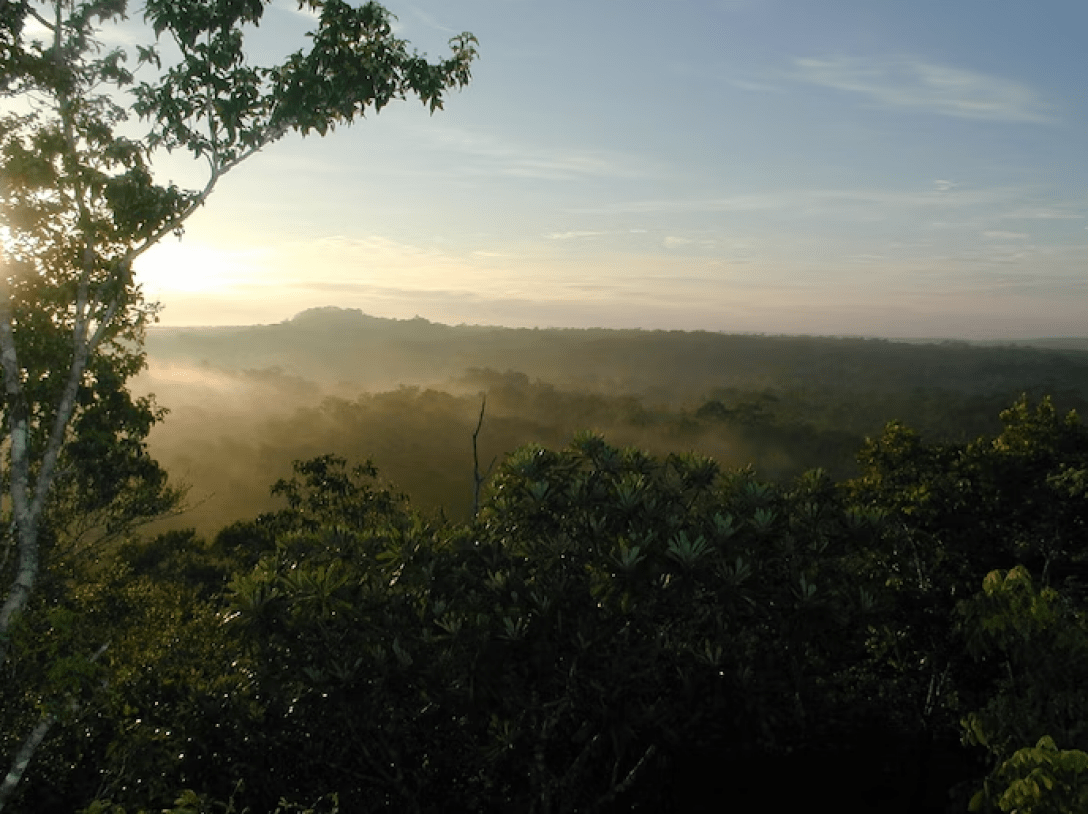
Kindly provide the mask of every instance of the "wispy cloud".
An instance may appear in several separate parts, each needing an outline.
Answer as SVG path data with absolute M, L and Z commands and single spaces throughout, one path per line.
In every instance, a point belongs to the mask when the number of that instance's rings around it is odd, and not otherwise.
M 1018 82 L 973 71 L 911 59 L 834 57 L 823 59 L 795 59 L 797 79 L 841 91 L 860 94 L 883 107 L 918 111 L 959 118 L 1012 122 L 1045 123 L 1055 120 L 1029 86 Z
M 699 239 L 681 236 L 669 235 L 664 238 L 662 245 L 667 249 L 675 249 L 685 247 L 690 247 L 708 249 L 716 248 L 718 244 L 717 240 L 709 239 Z
M 619 202 L 602 207 L 568 210 L 577 213 L 592 214 L 697 213 L 805 210 L 820 213 L 832 212 L 836 206 L 858 208 L 888 207 L 901 209 L 934 208 L 955 209 L 1004 204 L 1016 199 L 1019 191 L 1005 188 L 964 190 L 953 190 L 951 186 L 941 187 L 939 181 L 935 190 L 903 191 L 862 189 L 852 190 L 785 190 L 769 193 L 756 193 L 710 198 L 630 201 Z M 1077 217 L 1073 215 L 1051 214 L 1050 217 Z M 1033 217 L 1045 217 L 1039 213 Z
M 408 6 L 414 16 L 427 26 L 433 29 L 448 33 L 456 34 L 461 32 L 457 30 L 445 25 L 435 17 L 429 13 L 413 5 Z
M 507 176 L 559 180 L 569 180 L 581 177 L 605 177 L 609 178 L 638 176 L 637 170 L 624 167 L 614 161 L 601 156 L 587 153 L 569 153 L 571 154 L 509 156 L 503 171 Z
M 785 91 L 782 87 L 765 82 L 740 79 L 726 79 L 727 83 L 741 90 L 756 93 L 780 93 Z
M 469 172 L 483 172 L 522 178 L 533 178 L 545 180 L 574 180 L 588 178 L 630 179 L 654 177 L 662 172 L 654 168 L 654 162 L 645 158 L 618 153 L 595 150 L 546 148 L 531 144 L 517 143 L 490 135 L 453 128 L 431 128 L 425 136 L 443 148 L 465 154 L 475 159 L 475 163 L 467 168 Z M 462 162 L 459 166 L 464 170 L 467 166 Z
M 713 198 L 628 201 L 605 205 L 600 207 L 570 209 L 569 212 L 585 214 L 625 214 L 714 212 L 763 210 L 776 208 L 784 202 L 784 196 L 773 194 L 746 194 L 741 195 Z
M 1084 218 L 1086 214 L 1084 205 L 1071 205 L 1069 209 L 1062 207 L 1023 207 L 1007 213 L 1002 217 L 1010 219 L 1043 220 L 1074 220 Z
M 972 263 L 992 265 L 997 264 L 1020 264 L 1034 257 L 1034 252 L 1027 250 L 998 250 L 982 248 L 983 249 L 964 251 L 946 258 L 949 262 L 960 263 Z
M 603 231 L 569 231 L 565 232 L 558 232 L 547 234 L 546 237 L 552 240 L 566 240 L 578 238 L 601 236 L 610 233 Z

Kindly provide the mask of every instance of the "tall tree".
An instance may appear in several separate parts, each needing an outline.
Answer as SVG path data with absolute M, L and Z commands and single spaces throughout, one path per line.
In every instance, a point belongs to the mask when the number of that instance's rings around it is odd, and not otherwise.
M 147 0 L 143 14 L 150 28 L 147 44 L 136 45 L 136 67 L 154 75 L 138 83 L 124 48 L 105 48 L 99 38 L 104 27 L 124 19 L 128 0 L 18 0 L 4 3 L 0 18 L 0 91 L 12 110 L 0 118 L 0 236 L 3 250 L 0 274 L 0 362 L 7 441 L 7 464 L 15 547 L 14 576 L 0 608 L 0 665 L 7 658 L 10 627 L 31 596 L 41 565 L 40 527 L 42 514 L 86 391 L 95 389 L 94 359 L 109 358 L 121 369 L 130 361 L 157 309 L 144 301 L 132 274 L 133 261 L 166 235 L 180 234 L 187 219 L 205 202 L 223 175 L 290 131 L 321 133 L 412 94 L 433 110 L 441 108 L 445 91 L 468 83 L 476 40 L 468 33 L 452 38 L 450 58 L 431 64 L 392 34 L 391 14 L 376 2 L 354 7 L 340 0 L 299 0 L 319 16 L 309 47 L 268 68 L 254 65 L 247 59 L 245 35 L 259 24 L 268 0 Z M 159 183 L 151 169 L 158 149 L 184 150 L 207 164 L 206 183 L 197 190 Z M 125 95 L 147 128 L 139 139 L 130 135 Z M 174 59 L 164 63 L 162 41 L 167 40 Z
M 158 308 L 144 300 L 133 275 L 133 262 L 167 234 L 180 235 L 188 218 L 205 202 L 223 176 L 290 131 L 323 133 L 398 99 L 416 96 L 432 111 L 441 108 L 445 92 L 468 83 L 477 40 L 467 32 L 450 40 L 452 55 L 432 64 L 392 34 L 391 13 L 373 1 L 355 8 L 342 0 L 298 0 L 317 17 L 308 46 L 273 66 L 253 65 L 247 56 L 246 37 L 259 24 L 269 0 L 147 0 L 142 11 L 148 34 L 132 55 L 123 47 L 105 47 L 103 32 L 126 19 L 128 0 L 8 0 L 0 4 L 0 93 L 6 111 L 0 117 L 0 364 L 5 460 L 4 485 L 10 497 L 10 535 L 0 555 L 0 575 L 11 580 L 0 606 L 0 667 L 9 659 L 13 628 L 34 593 L 47 551 L 43 517 L 55 485 L 65 480 L 69 449 L 81 428 L 95 424 L 80 417 L 97 409 L 99 392 L 112 393 L 142 366 L 141 341 Z M 182 150 L 207 165 L 204 185 L 190 190 L 156 180 L 152 163 L 164 151 Z M 5 781 L 5 788 L 17 783 L 25 761 Z

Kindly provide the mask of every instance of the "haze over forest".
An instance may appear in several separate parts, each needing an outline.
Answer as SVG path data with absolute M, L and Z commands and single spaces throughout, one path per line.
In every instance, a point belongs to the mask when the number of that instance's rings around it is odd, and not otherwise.
M 193 485 L 188 513 L 167 522 L 211 534 L 224 525 L 278 505 L 267 493 L 273 481 L 290 473 L 290 461 L 333 452 L 356 462 L 372 458 L 381 473 L 424 509 L 460 519 L 470 515 L 473 495 L 472 435 L 486 394 L 486 411 L 479 439 L 480 470 L 527 442 L 562 447 L 578 430 L 597 430 L 614 444 L 636 446 L 661 454 L 695 449 L 729 466 L 753 465 L 760 476 L 782 480 L 818 466 L 841 478 L 855 474 L 854 457 L 865 436 L 879 434 L 886 421 L 901 420 L 932 440 L 964 440 L 999 430 L 998 414 L 1023 391 L 1036 398 L 1051 394 L 1058 409 L 1088 411 L 1088 338 L 1064 338 L 1012 343 L 900 342 L 878 339 L 720 334 L 705 332 L 580 329 L 516 329 L 376 318 L 354 309 L 309 309 L 280 324 L 233 327 L 159 327 L 148 337 L 149 368 L 134 385 L 138 392 L 153 392 L 170 413 L 150 436 L 151 451 L 176 478 Z

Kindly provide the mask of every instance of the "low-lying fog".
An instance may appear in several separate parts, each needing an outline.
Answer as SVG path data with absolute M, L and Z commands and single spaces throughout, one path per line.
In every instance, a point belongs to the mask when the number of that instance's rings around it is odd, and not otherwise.
M 149 368 L 132 385 L 137 393 L 151 393 L 171 413 L 149 436 L 151 452 L 177 480 L 190 485 L 188 512 L 165 523 L 212 534 L 225 524 L 278 506 L 268 493 L 274 480 L 289 475 L 292 460 L 333 453 L 355 462 L 368 459 L 420 508 L 463 519 L 471 510 L 473 482 L 472 436 L 485 393 L 488 406 L 478 445 L 482 467 L 530 441 L 559 448 L 581 429 L 595 429 L 616 445 L 635 445 L 659 454 L 696 450 L 732 467 L 752 463 L 763 477 L 784 478 L 819 465 L 841 478 L 854 473 L 853 458 L 865 435 L 878 433 L 885 422 L 897 417 L 932 435 L 962 439 L 997 429 L 997 413 L 1021 392 L 1054 394 L 1061 407 L 1088 408 L 1088 354 L 1083 351 L 971 347 L 964 344 L 909 345 L 876 340 L 735 336 L 701 333 L 618 331 L 533 331 L 435 325 L 424 320 L 381 320 L 350 311 L 319 309 L 279 325 L 224 329 L 158 329 L 148 339 Z

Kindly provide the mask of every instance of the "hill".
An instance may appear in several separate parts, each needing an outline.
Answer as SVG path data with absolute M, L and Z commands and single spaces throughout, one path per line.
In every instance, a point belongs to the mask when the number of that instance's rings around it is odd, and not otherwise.
M 152 451 L 178 477 L 198 486 L 191 496 L 198 509 L 174 522 L 208 529 L 272 506 L 266 490 L 273 480 L 289 472 L 290 460 L 331 452 L 354 459 L 373 458 L 379 469 L 423 506 L 461 516 L 470 511 L 473 478 L 471 438 L 484 394 L 488 403 L 480 443 L 481 466 L 529 441 L 560 447 L 579 429 L 597 429 L 615 443 L 634 445 L 659 453 L 693 449 L 735 466 L 752 463 L 764 477 L 785 479 L 818 465 L 843 478 L 852 475 L 854 456 L 865 436 L 876 434 L 888 420 L 902 420 L 936 440 L 962 440 L 998 430 L 998 413 L 1024 391 L 1035 398 L 1050 394 L 1060 410 L 1088 408 L 1088 340 L 1070 339 L 984 345 L 950 341 L 923 343 L 877 339 L 592 329 L 515 329 L 376 318 L 355 310 L 328 308 L 306 311 L 281 324 L 222 328 L 154 328 L 147 339 L 150 369 L 136 384 L 173 412 L 151 436 Z

